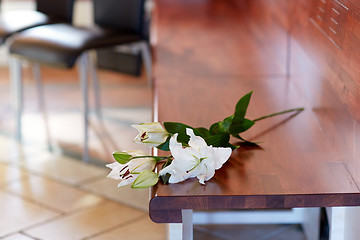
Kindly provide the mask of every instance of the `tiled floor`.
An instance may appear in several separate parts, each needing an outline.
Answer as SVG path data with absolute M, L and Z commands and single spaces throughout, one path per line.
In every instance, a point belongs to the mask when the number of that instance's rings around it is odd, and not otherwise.
M 232 240 L 236 239 L 243 240 L 305 240 L 305 238 L 301 228 L 299 225 L 235 225 L 226 225 L 222 226 L 195 226 L 194 235 L 195 240 L 207 240 L 211 239 Z
M 25 106 L 23 122 L 24 141 L 21 145 L 12 139 L 14 129 L 10 104 L 7 69 L 0 69 L 0 188 L 0 239 L 12 240 L 39 239 L 43 240 L 58 239 L 64 240 L 87 239 L 141 239 L 145 236 L 149 239 L 165 239 L 165 226 L 151 222 L 147 214 L 148 190 L 137 191 L 126 188 L 117 189 L 117 181 L 105 178 L 109 170 L 103 166 L 112 160 L 111 153 L 116 150 L 124 150 L 137 148 L 148 149 L 133 144 L 132 140 L 137 131 L 131 128 L 129 124 L 151 120 L 151 91 L 144 79 L 124 76 L 104 72 L 100 74 L 103 111 L 104 118 L 102 123 L 91 116 L 90 143 L 92 164 L 81 163 L 82 136 L 80 95 L 76 72 L 49 70 L 44 72 L 46 101 L 51 137 L 52 152 L 48 150 L 44 121 L 35 101 L 35 88 L 32 80 L 25 75 Z
M 50 240 L 54 239 L 65 240 L 90 239 L 95 240 L 136 239 L 160 240 L 166 238 L 166 225 L 153 223 L 148 216 L 148 190 L 132 190 L 128 188 L 116 188 L 117 182 L 106 177 L 109 170 L 104 167 L 105 163 L 112 161 L 111 153 L 116 150 L 126 150 L 140 148 L 146 152 L 148 149 L 133 143 L 132 138 L 138 133 L 129 126 L 133 123 L 151 121 L 151 91 L 144 78 L 137 78 L 105 72 L 100 72 L 103 113 L 103 122 L 96 121 L 95 116 L 91 116 L 90 127 L 90 140 L 91 164 L 81 163 L 82 138 L 80 92 L 78 88 L 77 75 L 75 71 L 45 70 L 44 74 L 48 122 L 45 123 L 35 101 L 35 88 L 31 79 L 25 73 L 25 106 L 23 122 L 24 142 L 20 144 L 13 140 L 14 127 L 9 98 L 7 69 L 0 69 L 0 239 L 9 240 Z M 218 239 L 281 240 L 285 239 L 298 240 L 304 239 L 302 230 L 298 226 L 275 225 L 271 226 L 194 226 L 195 239 L 213 240 Z M 45 130 L 46 123 L 50 127 L 52 152 L 49 152 Z

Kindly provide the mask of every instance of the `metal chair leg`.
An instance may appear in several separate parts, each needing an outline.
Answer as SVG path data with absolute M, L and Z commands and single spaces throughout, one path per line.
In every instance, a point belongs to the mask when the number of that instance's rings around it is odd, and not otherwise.
M 141 53 L 145 68 L 146 68 L 147 75 L 148 81 L 149 86 L 152 86 L 152 58 L 150 48 L 148 42 L 144 41 L 139 41 L 141 42 L 132 43 L 130 46 L 132 50 L 132 52 L 140 52 Z
M 102 121 L 101 101 L 100 98 L 100 90 L 98 78 L 96 68 L 96 62 L 94 58 L 94 57 L 89 59 L 89 66 L 92 82 L 94 92 L 95 106 L 95 112 L 99 121 Z
M 149 86 L 152 86 L 153 82 L 152 84 L 153 77 L 152 79 L 152 58 L 149 44 L 145 41 L 143 41 L 139 43 L 139 45 L 142 56 L 146 70 L 148 79 L 148 82 Z
M 80 80 L 80 84 L 83 96 L 83 107 L 84 139 L 84 143 L 83 154 L 82 158 L 84 162 L 89 162 L 89 157 L 88 136 L 88 122 L 89 124 L 88 115 L 89 111 L 88 102 L 88 74 L 87 69 L 89 58 L 89 53 L 85 53 L 80 56 L 80 58 L 78 64 Z
M 35 80 L 37 91 L 38 97 L 38 101 L 39 107 L 43 115 L 44 121 L 45 130 L 46 134 L 47 142 L 49 151 L 51 151 L 53 150 L 51 142 L 51 138 L 49 125 L 48 116 L 46 110 L 45 104 L 43 87 L 41 73 L 40 65 L 37 63 L 33 63 L 32 67 L 33 69 L 33 76 Z
M 21 60 L 17 58 L 11 56 L 10 61 L 10 73 L 11 85 L 12 101 L 14 113 L 16 120 L 16 131 L 15 136 L 18 141 L 22 141 L 22 124 L 21 124 L 23 105 L 23 96 L 22 75 L 22 67 Z

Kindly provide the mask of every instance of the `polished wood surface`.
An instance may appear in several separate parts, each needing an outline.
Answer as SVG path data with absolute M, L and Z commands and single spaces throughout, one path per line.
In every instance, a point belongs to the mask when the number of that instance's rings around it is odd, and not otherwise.
M 296 1 L 296 7 L 284 0 L 261 1 L 177 0 L 158 0 L 158 42 L 156 48 L 156 71 L 155 92 L 159 121 L 179 121 L 195 127 L 202 126 L 207 127 L 231 114 L 238 99 L 247 92 L 254 90 L 247 116 L 252 119 L 274 112 L 296 107 L 305 107 L 305 111 L 295 115 L 284 115 L 258 122 L 242 137 L 262 143 L 257 147 L 242 144 L 225 165 L 203 186 L 195 179 L 190 179 L 182 183 L 165 185 L 160 183 L 151 190 L 150 215 L 154 222 L 181 222 L 181 209 L 236 209 L 309 207 L 330 206 L 360 206 L 360 175 L 358 146 L 360 129 L 356 120 L 359 111 L 352 99 L 359 91 L 353 69 L 350 65 L 360 63 L 338 62 L 336 56 L 345 61 L 349 56 L 343 52 L 349 43 L 349 33 L 345 30 L 342 37 L 332 41 L 311 19 L 314 14 L 311 7 L 319 1 L 308 0 Z M 353 23 L 352 28 L 360 27 Z M 354 76 L 347 79 L 341 76 Z M 333 5 L 325 7 L 331 10 Z M 347 14 L 347 20 L 353 16 Z
M 323 126 L 331 136 L 333 141 L 341 147 L 345 157 L 341 158 L 357 184 L 360 184 L 359 124 L 360 118 L 360 82 L 359 78 L 360 60 L 360 49 L 359 45 L 360 37 L 360 2 L 353 0 L 306 0 L 298 1 L 274 0 L 270 1 L 260 0 L 263 14 L 279 23 L 291 36 L 291 79 L 305 94 L 310 101 Z

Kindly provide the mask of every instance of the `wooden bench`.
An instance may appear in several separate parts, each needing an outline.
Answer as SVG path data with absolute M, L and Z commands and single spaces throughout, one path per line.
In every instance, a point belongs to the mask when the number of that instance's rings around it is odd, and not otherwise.
M 295 115 L 283 115 L 258 122 L 243 137 L 250 140 L 261 142 L 258 147 L 241 144 L 224 166 L 203 186 L 195 179 L 190 179 L 182 183 L 165 185 L 159 184 L 152 188 L 150 204 L 150 218 L 157 223 L 180 223 L 192 213 L 184 210 L 270 209 L 306 208 L 310 210 L 317 207 L 360 206 L 360 156 L 359 152 L 360 128 L 358 121 L 360 117 L 359 43 L 360 33 L 360 4 L 353 0 L 340 1 L 303 0 L 299 1 L 277 0 L 228 1 L 176 0 L 157 0 L 158 20 L 156 25 L 159 39 L 156 48 L 155 115 L 159 121 L 179 121 L 195 127 L 209 127 L 211 123 L 221 120 L 232 113 L 237 100 L 247 92 L 254 90 L 247 116 L 252 119 L 274 112 L 296 107 L 304 107 L 305 111 Z M 347 239 L 343 229 L 332 233 L 331 239 Z M 329 208 L 332 215 L 338 214 L 338 208 Z

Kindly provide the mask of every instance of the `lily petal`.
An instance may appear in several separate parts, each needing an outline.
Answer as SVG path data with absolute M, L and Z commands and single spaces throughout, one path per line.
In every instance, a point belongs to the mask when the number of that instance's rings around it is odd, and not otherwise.
M 125 165 L 120 164 L 117 162 L 113 162 L 115 163 L 108 164 L 105 166 L 112 169 L 112 170 L 107 176 L 108 178 L 112 178 L 117 180 L 121 180 L 122 179 L 120 175 L 120 172 Z
M 190 135 L 189 146 L 195 149 L 199 149 L 203 147 L 207 147 L 208 146 L 205 140 L 201 137 L 194 134 L 193 129 L 188 128 L 187 127 L 186 132 L 189 137 Z
M 132 127 L 137 129 L 139 133 L 136 137 L 135 136 L 134 142 L 138 143 L 142 143 L 147 145 L 150 147 L 155 147 L 160 145 L 166 141 L 169 135 L 169 134 L 163 127 L 159 122 L 153 122 L 151 123 L 144 123 L 137 125 L 132 125 Z
M 198 175 L 197 178 L 198 178 L 200 183 L 204 185 L 205 185 L 205 175 Z
M 220 148 L 213 148 L 214 160 L 215 168 L 216 170 L 221 168 L 224 163 L 230 158 L 232 152 L 231 148 L 222 148 L 218 147 Z
M 165 131 L 161 124 L 158 122 L 153 122 L 149 123 L 143 123 L 136 125 L 131 125 L 132 127 L 137 129 L 139 132 L 143 132 L 147 131 L 152 132 L 163 132 Z
M 131 160 L 128 164 L 130 173 L 139 173 L 143 171 L 144 170 L 153 170 L 156 164 L 156 161 L 152 158 L 138 158 Z
M 168 173 L 170 174 L 169 183 L 177 183 L 192 177 L 197 177 L 202 185 L 203 184 L 214 176 L 215 170 L 220 168 L 228 159 L 232 152 L 231 148 L 218 148 L 207 145 L 204 139 L 199 136 L 196 136 L 191 128 L 186 129 L 188 135 L 190 136 L 189 147 L 183 148 L 182 144 L 177 142 L 177 138 L 178 134 L 175 134 L 171 137 L 169 145 L 170 150 L 174 159 L 170 165 L 159 171 L 159 175 L 164 175 Z
M 178 174 L 171 174 L 170 178 L 169 179 L 169 183 L 178 183 L 183 181 L 187 179 L 184 175 Z
M 132 184 L 135 180 L 137 176 L 138 175 L 131 175 L 133 176 L 129 178 L 121 181 L 118 185 L 118 187 L 126 186 L 127 185 Z
M 190 160 L 189 159 L 185 152 L 184 153 L 184 148 L 183 148 L 181 143 L 177 142 L 177 138 L 178 134 L 176 132 L 171 138 L 169 144 L 169 148 L 171 152 L 174 159 L 178 159 L 185 158 L 186 160 Z

